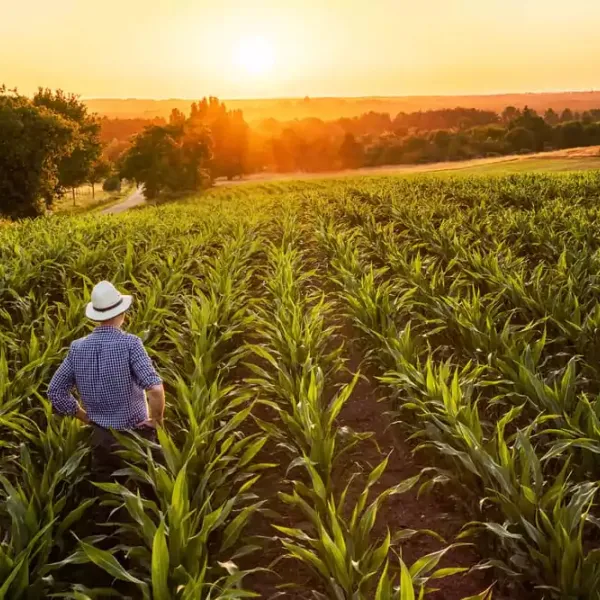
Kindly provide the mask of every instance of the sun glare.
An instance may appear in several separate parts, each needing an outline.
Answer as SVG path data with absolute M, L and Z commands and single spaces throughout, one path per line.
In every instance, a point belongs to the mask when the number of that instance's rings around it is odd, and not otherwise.
M 262 36 L 252 36 L 240 40 L 235 50 L 234 60 L 240 69 L 249 75 L 256 76 L 266 75 L 272 71 L 275 64 L 275 51 L 273 46 L 267 39 Z

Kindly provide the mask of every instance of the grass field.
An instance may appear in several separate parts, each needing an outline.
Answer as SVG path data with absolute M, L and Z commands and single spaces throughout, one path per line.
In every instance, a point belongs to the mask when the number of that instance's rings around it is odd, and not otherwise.
M 0 464 L 0 590 L 6 598 L 105 598 L 115 592 L 134 599 L 334 598 L 343 600 L 482 599 L 597 599 L 600 593 L 598 482 L 600 447 L 599 173 L 520 174 L 503 177 L 417 176 L 271 183 L 215 189 L 198 198 L 117 215 L 86 215 L 43 218 L 0 229 L 0 373 L 2 453 Z M 127 329 L 143 338 L 167 386 L 166 427 L 159 432 L 162 460 L 141 440 L 123 439 L 124 468 L 111 483 L 95 483 L 90 467 L 88 430 L 77 421 L 53 415 L 45 397 L 48 382 L 72 341 L 92 328 L 81 318 L 93 282 L 106 278 L 136 296 Z
M 452 173 L 477 174 L 506 174 L 528 172 L 550 173 L 557 172 L 571 172 L 592 170 L 596 170 L 600 169 L 600 157 L 578 157 L 571 158 L 537 157 L 510 161 L 477 165 L 469 166 L 459 170 L 452 171 Z

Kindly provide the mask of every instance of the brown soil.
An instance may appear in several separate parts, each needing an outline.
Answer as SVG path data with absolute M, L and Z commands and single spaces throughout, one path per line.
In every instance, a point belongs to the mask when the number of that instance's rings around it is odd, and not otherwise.
M 423 466 L 413 458 L 411 446 L 393 433 L 387 412 L 390 408 L 372 370 L 365 372 L 362 352 L 352 338 L 354 330 L 345 326 L 341 336 L 345 339 L 349 373 L 360 371 L 368 376 L 360 380 L 340 416 L 340 423 L 358 432 L 372 432 L 374 437 L 361 443 L 346 455 L 343 465 L 337 466 L 336 487 L 341 489 L 357 465 L 363 466 L 365 476 L 390 453 L 388 468 L 373 489 L 371 498 L 419 472 Z M 284 554 L 272 525 L 275 521 L 272 515 L 255 515 L 246 534 L 257 539 L 263 549 L 240 562 L 240 567 L 247 569 L 266 569 L 249 575 L 244 585 L 266 599 L 282 597 L 298 600 L 312 598 L 311 589 L 323 591 L 321 583 L 303 564 L 290 560 L 281 560 L 270 570 L 271 565 Z M 402 529 L 431 529 L 451 543 L 465 522 L 469 520 L 456 506 L 450 506 L 431 493 L 418 498 L 416 488 L 405 494 L 393 496 L 384 504 L 373 531 L 374 537 L 383 539 L 388 529 L 393 533 Z M 290 527 L 302 526 L 303 516 L 290 513 L 289 508 L 277 498 L 277 491 L 290 488 L 286 481 L 286 470 L 290 460 L 289 455 L 269 442 L 257 460 L 277 463 L 277 467 L 264 474 L 253 490 L 261 499 L 267 499 L 267 506 L 282 516 L 281 524 Z M 473 571 L 434 582 L 440 590 L 427 596 L 435 600 L 458 600 L 479 593 L 495 582 L 490 571 Z M 403 543 L 401 549 L 403 560 L 409 565 L 424 555 L 444 547 L 443 543 L 428 535 L 419 535 Z M 469 546 L 452 549 L 442 561 L 440 567 L 458 566 L 471 567 L 482 561 L 475 548 Z M 271 409 L 259 405 L 255 414 L 265 421 L 276 422 L 277 418 Z M 360 493 L 361 481 L 350 489 L 347 505 L 352 506 Z M 502 596 L 496 593 L 493 598 L 502 600 Z
M 350 357 L 348 368 L 353 373 L 359 370 L 367 376 L 359 381 L 351 398 L 342 411 L 341 420 L 344 424 L 358 431 L 370 431 L 379 448 L 367 443 L 360 446 L 349 459 L 373 466 L 377 465 L 385 455 L 390 455 L 387 469 L 373 489 L 373 497 L 387 489 L 419 473 L 423 466 L 417 463 L 407 442 L 394 434 L 387 414 L 392 408 L 384 395 L 384 389 L 377 383 L 373 369 L 365 369 L 362 352 L 355 341 L 348 342 L 354 334 L 350 327 L 344 327 Z M 405 529 L 430 529 L 441 535 L 448 543 L 452 542 L 466 521 L 464 515 L 439 501 L 432 493 L 417 497 L 418 485 L 410 492 L 389 497 L 381 511 L 373 534 L 382 538 L 388 529 L 393 532 Z M 473 571 L 439 580 L 432 583 L 441 590 L 426 597 L 437 600 L 456 600 L 480 593 L 495 582 L 490 573 L 483 571 Z M 409 566 L 416 560 L 426 554 L 440 550 L 445 544 L 431 536 L 419 535 L 402 543 L 401 552 L 404 562 Z M 460 547 L 450 551 L 441 561 L 439 567 L 472 567 L 483 560 L 473 547 Z

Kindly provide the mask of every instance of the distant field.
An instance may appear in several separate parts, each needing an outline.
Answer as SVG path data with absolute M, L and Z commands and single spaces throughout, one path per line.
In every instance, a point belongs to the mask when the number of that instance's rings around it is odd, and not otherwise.
M 466 161 L 436 163 L 417 165 L 393 165 L 380 167 L 315 173 L 261 173 L 248 176 L 240 180 L 229 181 L 225 180 L 217 180 L 216 186 L 231 186 L 274 181 L 297 181 L 327 179 L 358 178 L 365 176 L 378 176 L 429 173 L 504 174 L 527 172 L 562 172 L 591 170 L 600 168 L 600 147 L 594 146 L 536 154 L 475 159 Z
M 600 168 L 600 148 L 596 146 L 581 148 L 576 148 L 532 155 L 528 156 L 510 157 L 492 162 L 486 159 L 475 163 L 472 162 L 459 170 L 466 173 L 497 174 L 506 174 L 522 172 L 563 172 L 592 170 Z
M 478 165 L 470 165 L 462 169 L 453 169 L 452 172 L 456 172 L 472 174 L 505 174 L 527 172 L 560 172 L 583 171 L 595 169 L 600 169 L 600 157 L 564 158 L 546 158 L 538 157 L 522 160 L 516 160 L 482 164 Z

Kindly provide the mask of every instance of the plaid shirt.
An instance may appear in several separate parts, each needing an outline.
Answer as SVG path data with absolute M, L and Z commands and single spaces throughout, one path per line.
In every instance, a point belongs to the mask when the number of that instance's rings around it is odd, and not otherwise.
M 77 388 L 83 404 L 90 421 L 102 427 L 120 430 L 131 429 L 148 418 L 148 409 L 144 390 L 162 383 L 140 339 L 111 326 L 99 326 L 91 334 L 72 343 L 68 355 L 53 377 L 48 390 L 48 395 L 56 411 L 61 414 L 76 415 L 78 403 L 72 393 L 73 387 Z

